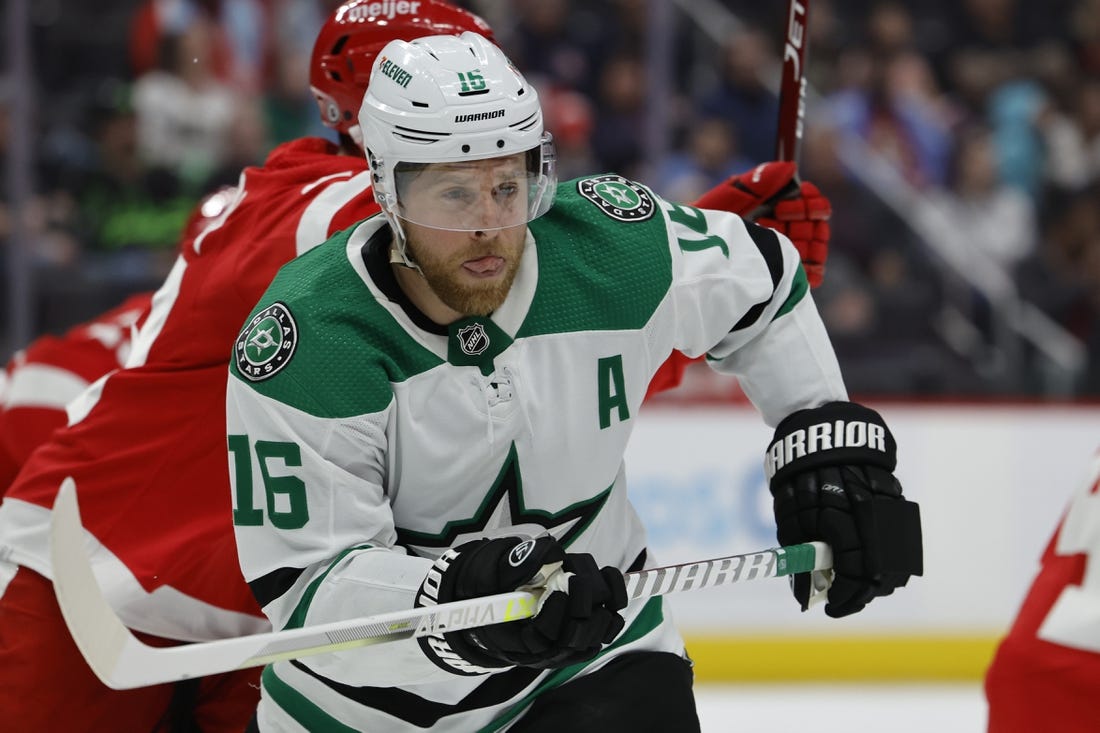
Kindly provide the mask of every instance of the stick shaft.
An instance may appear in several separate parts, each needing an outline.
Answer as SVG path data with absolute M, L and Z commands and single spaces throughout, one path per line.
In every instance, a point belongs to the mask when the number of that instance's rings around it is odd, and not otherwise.
M 756 552 L 657 568 L 625 574 L 628 597 L 632 600 L 691 590 L 695 590 L 762 578 L 777 577 L 830 568 L 832 561 L 830 548 L 823 543 L 814 542 L 803 544 L 769 549 Z
M 214 674 L 291 659 L 528 618 L 536 613 L 541 591 L 519 591 L 301 628 L 171 647 L 154 647 L 144 644 L 127 629 L 105 599 L 83 548 L 84 538 L 74 484 L 68 479 L 59 491 L 52 514 L 50 540 L 55 590 L 63 616 L 77 645 L 100 680 L 113 689 L 128 689 Z M 830 549 L 821 543 L 812 543 L 641 571 L 625 575 L 629 598 L 636 600 L 665 594 L 828 568 L 832 564 Z
M 806 91 L 805 65 L 807 56 L 809 0 L 788 0 L 786 28 L 779 98 L 779 111 L 776 150 L 776 160 L 781 161 L 792 161 L 797 162 L 802 139 Z
M 241 663 L 241 668 L 266 664 L 277 661 L 465 629 L 528 618 L 535 614 L 541 592 L 516 591 L 508 593 L 442 604 L 433 608 L 419 608 L 332 624 L 330 629 L 301 629 L 302 637 L 273 638 L 254 655 Z M 782 576 L 831 567 L 831 553 L 824 543 L 804 544 L 628 573 L 624 575 L 628 599 L 635 600 L 758 579 Z

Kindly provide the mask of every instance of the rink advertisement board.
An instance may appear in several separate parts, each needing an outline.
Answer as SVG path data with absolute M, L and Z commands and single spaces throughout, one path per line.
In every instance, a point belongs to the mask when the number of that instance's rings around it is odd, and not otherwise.
M 859 614 L 841 620 L 827 618 L 820 607 L 801 614 L 782 578 L 681 594 L 672 598 L 674 612 L 705 679 L 708 667 L 702 658 L 715 653 L 734 670 L 717 676 L 754 677 L 727 657 L 733 655 L 771 656 L 780 671 L 799 661 L 776 657 L 776 648 L 829 655 L 828 645 L 843 646 L 854 678 L 861 677 L 860 648 L 871 650 L 870 668 L 907 655 L 894 676 L 921 678 L 969 677 L 983 669 L 995 641 L 1007 628 L 1037 569 L 1040 556 L 1100 440 L 1100 407 L 870 404 L 885 416 L 900 446 L 898 474 L 907 495 L 922 505 L 926 573 L 890 597 L 878 599 Z M 679 563 L 775 546 L 774 521 L 763 473 L 763 453 L 772 433 L 750 406 L 729 405 L 691 407 L 654 405 L 641 413 L 626 457 L 631 498 L 648 527 L 651 551 L 659 564 Z

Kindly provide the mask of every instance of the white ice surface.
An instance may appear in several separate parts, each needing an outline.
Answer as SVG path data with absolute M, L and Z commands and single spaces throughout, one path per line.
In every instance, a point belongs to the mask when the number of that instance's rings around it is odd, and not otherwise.
M 940 685 L 830 685 L 808 684 L 771 685 L 696 685 L 696 694 L 703 733 L 850 733 L 855 730 L 870 733 L 984 733 L 986 723 L 986 707 L 980 684 Z

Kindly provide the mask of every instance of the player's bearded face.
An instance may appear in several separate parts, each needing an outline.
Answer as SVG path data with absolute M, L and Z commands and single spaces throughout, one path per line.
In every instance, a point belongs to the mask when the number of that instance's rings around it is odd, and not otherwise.
M 461 164 L 431 165 L 411 178 L 402 189 L 402 208 L 409 216 L 402 216 L 408 252 L 436 296 L 449 308 L 465 315 L 489 315 L 503 303 L 514 281 L 525 245 L 527 213 L 527 193 L 524 157 L 520 155 Z
M 485 236 L 478 237 L 466 232 L 448 232 L 417 227 L 406 227 L 408 250 L 434 293 L 449 308 L 465 315 L 489 315 L 503 303 L 513 283 L 524 248 L 526 225 L 493 231 L 491 239 Z M 455 238 L 466 242 L 454 242 Z

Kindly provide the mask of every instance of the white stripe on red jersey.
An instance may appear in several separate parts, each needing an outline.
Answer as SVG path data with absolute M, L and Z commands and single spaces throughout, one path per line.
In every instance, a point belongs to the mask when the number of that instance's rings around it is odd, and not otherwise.
M 149 313 L 151 293 L 142 293 L 130 297 L 120 305 L 88 322 L 76 326 L 60 336 L 46 335 L 40 337 L 12 358 L 3 372 L 6 385 L 0 394 L 0 497 L 4 492 L 32 451 L 47 440 L 54 431 L 66 424 L 66 405 L 103 375 L 120 368 L 129 354 L 132 332 Z
M 150 317 L 137 338 L 127 367 L 101 383 L 97 398 L 86 400 L 84 417 L 58 434 L 31 458 L 0 508 L 0 536 L 17 560 L 49 576 L 48 556 L 43 556 L 50 508 L 62 479 L 73 475 L 98 575 L 125 621 L 135 629 L 170 638 L 200 640 L 260 630 L 268 625 L 240 574 L 232 528 L 225 425 L 225 392 L 229 356 L 242 323 L 279 268 L 297 254 L 378 210 L 370 189 L 365 158 L 342 155 L 327 141 L 311 137 L 276 147 L 263 166 L 244 170 L 237 199 L 191 243 L 185 243 L 173 273 L 155 296 Z

